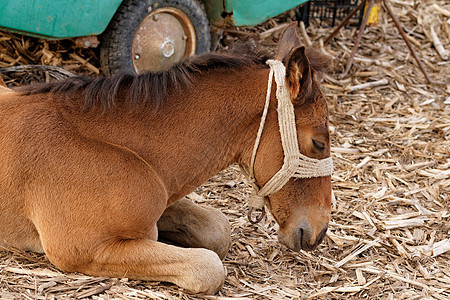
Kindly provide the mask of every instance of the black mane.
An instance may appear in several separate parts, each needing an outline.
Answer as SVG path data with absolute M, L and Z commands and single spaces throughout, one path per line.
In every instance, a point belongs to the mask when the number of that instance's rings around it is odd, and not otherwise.
M 178 64 L 166 71 L 155 73 L 147 72 L 139 75 L 123 73 L 107 77 L 92 78 L 83 76 L 75 76 L 59 81 L 48 83 L 44 83 L 21 87 L 16 90 L 21 93 L 27 95 L 47 93 L 53 93 L 62 95 L 68 98 L 72 98 L 75 94 L 85 91 L 84 98 L 83 109 L 88 110 L 98 105 L 102 105 L 106 109 L 113 107 L 120 97 L 125 95 L 133 104 L 138 104 L 150 102 L 151 105 L 157 107 L 163 103 L 168 91 L 173 88 L 178 89 L 182 87 L 190 86 L 192 78 L 197 74 L 214 69 L 236 69 L 248 67 L 257 64 L 264 64 L 269 57 L 266 51 L 257 48 L 252 44 L 247 42 L 237 46 L 230 52 L 218 52 L 201 54 L 191 59 Z M 121 90 L 124 90 L 126 94 L 122 94 Z
M 84 93 L 83 110 L 88 110 L 101 104 L 105 110 L 114 106 L 120 98 L 127 98 L 133 105 L 148 104 L 157 107 L 163 103 L 169 90 L 190 86 L 193 77 L 203 72 L 215 69 L 226 69 L 233 70 L 248 67 L 259 64 L 264 66 L 266 61 L 272 56 L 268 50 L 256 46 L 254 42 L 249 41 L 236 44 L 231 52 L 218 52 L 201 54 L 174 66 L 169 70 L 157 73 L 148 72 L 143 74 L 119 74 L 109 77 L 92 78 L 83 76 L 75 76 L 59 81 L 21 87 L 16 90 L 22 94 L 29 95 L 47 93 L 53 93 L 61 95 L 67 98 L 74 98 L 75 94 Z M 320 72 L 328 66 L 329 60 L 312 48 L 306 48 L 306 52 L 313 69 Z

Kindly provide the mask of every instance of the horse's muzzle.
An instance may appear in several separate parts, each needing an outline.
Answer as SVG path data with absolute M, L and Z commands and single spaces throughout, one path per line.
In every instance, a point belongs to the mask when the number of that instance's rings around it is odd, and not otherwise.
M 299 239 L 298 238 L 299 243 L 295 250 L 297 251 L 301 249 L 296 249 L 300 248 L 307 251 L 311 251 L 315 249 L 323 240 L 326 234 L 327 228 L 329 227 L 325 227 L 315 238 L 311 236 L 311 231 L 307 229 L 303 228 L 299 228 L 299 235 L 298 233 Z M 311 243 L 311 240 L 315 240 L 315 241 Z
M 291 249 L 295 251 L 305 250 L 306 251 L 311 251 L 315 249 L 323 240 L 327 232 L 328 226 L 322 229 L 318 234 L 314 234 L 311 229 L 308 225 L 303 225 L 305 226 L 300 226 L 294 230 L 290 236 L 282 235 L 284 234 L 279 233 L 279 241 L 286 246 Z

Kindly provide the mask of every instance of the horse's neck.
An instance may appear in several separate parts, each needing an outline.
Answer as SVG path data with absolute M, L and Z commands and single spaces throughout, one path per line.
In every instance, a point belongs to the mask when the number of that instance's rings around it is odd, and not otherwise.
M 141 113 L 121 113 L 120 108 L 110 120 L 106 119 L 103 125 L 99 124 L 97 132 L 89 129 L 98 139 L 125 147 L 135 152 L 153 167 L 166 185 L 169 196 L 169 202 L 175 201 L 191 191 L 221 170 L 239 160 L 245 150 L 251 149 L 257 129 L 266 91 L 267 70 L 249 70 L 237 72 L 219 72 L 193 81 L 192 88 L 172 95 L 157 111 L 149 109 Z

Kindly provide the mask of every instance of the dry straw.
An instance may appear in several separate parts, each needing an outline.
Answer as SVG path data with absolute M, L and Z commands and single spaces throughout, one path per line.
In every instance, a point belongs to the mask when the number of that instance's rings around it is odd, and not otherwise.
M 86 297 L 97 299 L 319 299 L 450 299 L 449 211 L 450 177 L 450 63 L 438 54 L 431 32 L 431 24 L 444 50 L 450 50 L 449 2 L 444 0 L 417 1 L 407 0 L 391 0 L 392 6 L 433 79 L 446 82 L 445 86 L 431 86 L 427 84 L 389 18 L 381 18 L 379 26 L 365 31 L 350 74 L 345 80 L 331 74 L 323 79 L 324 91 L 329 100 L 334 166 L 332 216 L 327 236 L 317 251 L 295 253 L 277 243 L 276 224 L 270 219 L 257 225 L 250 225 L 246 218 L 246 203 L 251 189 L 237 167 L 233 166 L 207 182 L 189 197 L 194 201 L 219 208 L 229 217 L 232 226 L 233 244 L 224 262 L 228 274 L 223 289 L 215 297 L 187 295 L 172 285 L 120 279 L 99 278 L 59 272 L 42 255 L 10 249 L 0 250 L 0 299 L 61 299 Z M 41 59 L 51 62 L 58 60 L 71 71 L 92 72 L 89 68 L 66 53 L 72 51 L 98 68 L 95 55 L 79 49 L 58 48 L 56 42 L 47 43 L 47 48 L 40 48 L 36 40 L 19 38 L 9 34 L 0 34 L 0 67 L 37 63 Z M 294 17 L 294 13 L 287 13 L 252 29 L 237 29 L 225 34 L 221 47 L 228 47 L 237 36 L 248 35 L 256 38 L 275 27 L 262 42 L 275 45 L 272 39 Z M 347 28 L 323 50 L 336 58 L 338 70 L 342 71 L 353 46 L 355 29 Z M 16 77 L 11 71 L 4 76 L 8 84 L 46 78 L 45 71 L 37 74 L 27 71 Z M 313 24 L 306 30 L 313 44 L 318 45 L 331 31 Z M 388 84 L 351 90 L 354 86 L 387 79 Z

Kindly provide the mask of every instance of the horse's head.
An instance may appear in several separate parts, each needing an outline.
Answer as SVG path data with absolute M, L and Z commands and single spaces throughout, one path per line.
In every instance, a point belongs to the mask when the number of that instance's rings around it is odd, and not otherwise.
M 294 144 L 301 154 L 294 165 L 295 173 L 284 173 L 281 177 L 288 175 L 289 179 L 276 179 L 283 183 L 268 193 L 264 193 L 266 203 L 279 226 L 279 241 L 293 250 L 312 250 L 322 241 L 326 233 L 330 218 L 331 204 L 331 176 L 332 164 L 330 156 L 330 140 L 328 122 L 328 111 L 326 101 L 319 87 L 318 79 L 314 75 L 330 61 L 317 53 L 311 53 L 302 46 L 294 26 L 290 25 L 283 33 L 275 58 L 284 64 L 286 72 L 284 83 L 287 89 L 287 100 L 293 104 L 295 120 L 291 122 L 297 131 L 290 135 L 296 139 Z M 278 105 L 278 114 L 274 108 L 269 110 L 259 145 L 256 152 L 253 168 L 253 175 L 256 183 L 261 189 L 258 193 L 265 190 L 281 169 L 285 167 L 288 149 L 282 145 L 279 124 L 281 118 Z M 276 97 L 272 88 L 271 102 Z M 311 171 L 313 175 L 307 173 Z

